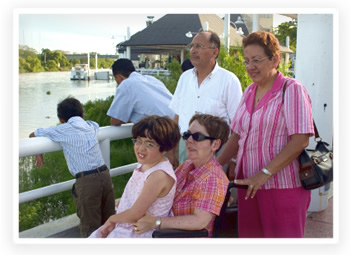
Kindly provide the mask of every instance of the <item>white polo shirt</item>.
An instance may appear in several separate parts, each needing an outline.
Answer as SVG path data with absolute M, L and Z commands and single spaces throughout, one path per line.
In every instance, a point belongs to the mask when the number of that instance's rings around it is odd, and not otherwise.
M 185 72 L 180 76 L 175 93 L 168 107 L 173 110 L 179 117 L 179 124 L 181 133 L 187 131 L 189 126 L 189 122 L 192 116 L 196 113 L 203 113 L 221 117 L 225 119 L 230 125 L 242 96 L 242 90 L 240 82 L 236 75 L 220 67 L 216 64 L 213 70 L 203 81 L 198 88 L 198 81 L 196 67 Z

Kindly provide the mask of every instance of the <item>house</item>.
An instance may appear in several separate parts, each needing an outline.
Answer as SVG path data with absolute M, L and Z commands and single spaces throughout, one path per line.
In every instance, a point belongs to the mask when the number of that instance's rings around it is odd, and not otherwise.
M 135 34 L 128 40 L 118 44 L 117 46 L 120 57 L 126 57 L 131 59 L 134 63 L 140 67 L 145 67 L 158 68 L 162 67 L 166 68 L 167 63 L 171 61 L 171 59 L 177 59 L 181 63 L 184 61 L 188 53 L 187 46 L 192 40 L 191 36 L 195 35 L 199 30 L 210 30 L 215 32 L 221 37 L 223 37 L 224 31 L 224 22 L 220 17 L 215 14 L 167 14 L 162 17 L 153 23 L 149 21 L 149 25 L 143 30 Z M 243 37 L 237 33 L 236 29 L 230 26 L 230 46 L 240 46 Z
M 230 14 L 230 23 L 233 27 L 242 32 L 244 36 L 246 36 L 253 31 L 253 21 L 254 19 L 253 14 Z M 269 32 L 273 32 L 273 14 L 257 14 L 255 17 L 257 18 L 256 22 L 257 22 L 255 29 Z M 289 55 L 294 53 L 288 46 L 286 42 L 280 42 L 280 49 L 282 56 L 282 61 L 288 64 L 289 59 Z M 296 15 L 290 14 L 282 14 L 292 18 L 296 18 Z

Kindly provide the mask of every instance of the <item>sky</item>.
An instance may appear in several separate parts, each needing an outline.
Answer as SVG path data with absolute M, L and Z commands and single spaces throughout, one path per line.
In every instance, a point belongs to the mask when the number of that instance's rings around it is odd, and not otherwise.
M 142 30 L 146 27 L 147 16 L 154 16 L 154 21 L 163 15 L 149 14 L 116 14 L 19 14 L 18 17 L 19 24 L 18 29 L 18 38 L 19 44 L 28 46 L 40 52 L 42 48 L 47 48 L 51 50 L 61 50 L 68 51 L 72 53 L 91 52 L 97 52 L 101 54 L 114 54 L 116 44 L 125 40 L 127 35 L 127 28 L 129 25 L 130 31 L 130 35 Z
M 164 14 L 144 13 L 132 14 L 120 13 L 110 14 L 112 13 L 103 14 L 99 13 L 93 14 L 65 14 L 23 13 L 18 13 L 18 38 L 19 44 L 26 45 L 40 53 L 42 48 L 47 48 L 51 50 L 60 50 L 69 51 L 70 53 L 95 52 L 102 54 L 114 54 L 116 45 L 127 38 L 127 26 L 130 30 L 130 36 L 146 28 L 147 16 L 153 16 L 155 21 L 162 17 Z M 285 16 L 279 15 L 274 15 L 274 28 L 281 23 L 292 19 Z M 218 14 L 218 16 L 223 17 L 223 14 Z

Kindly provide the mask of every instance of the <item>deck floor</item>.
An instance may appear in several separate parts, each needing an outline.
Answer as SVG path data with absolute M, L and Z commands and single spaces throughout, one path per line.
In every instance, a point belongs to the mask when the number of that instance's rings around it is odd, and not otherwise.
M 305 234 L 305 238 L 333 238 L 333 198 L 328 199 L 328 206 L 325 211 L 317 212 L 313 212 L 307 216 Z M 75 227 L 59 233 L 48 237 L 50 238 L 80 238 L 80 235 L 78 227 Z

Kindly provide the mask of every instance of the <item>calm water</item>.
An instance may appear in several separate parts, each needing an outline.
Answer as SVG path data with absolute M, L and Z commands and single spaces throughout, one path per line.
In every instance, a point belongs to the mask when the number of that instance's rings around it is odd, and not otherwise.
M 56 110 L 58 102 L 70 95 L 78 99 L 81 103 L 85 103 L 89 100 L 102 99 L 115 94 L 116 88 L 116 82 L 113 80 L 108 81 L 102 80 L 80 81 L 70 81 L 70 72 L 44 72 L 42 73 L 37 73 L 19 74 L 19 138 L 27 138 L 29 134 L 39 127 L 48 127 L 57 125 L 58 121 Z M 47 94 L 48 90 L 51 94 Z

